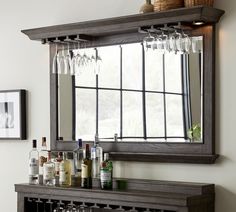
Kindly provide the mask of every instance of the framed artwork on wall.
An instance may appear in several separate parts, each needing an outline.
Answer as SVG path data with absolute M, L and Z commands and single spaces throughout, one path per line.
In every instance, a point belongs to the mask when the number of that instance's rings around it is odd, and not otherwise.
M 27 139 L 26 126 L 26 90 L 3 90 L 5 91 L 0 91 L 0 139 L 3 140 L 25 140 Z

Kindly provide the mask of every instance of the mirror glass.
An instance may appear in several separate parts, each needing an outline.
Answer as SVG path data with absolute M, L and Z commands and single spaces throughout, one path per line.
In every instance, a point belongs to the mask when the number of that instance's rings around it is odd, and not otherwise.
M 81 66 L 77 75 L 63 74 L 58 75 L 58 140 L 71 141 L 81 138 L 88 141 L 92 141 L 97 132 L 101 141 L 113 141 L 116 133 L 119 141 L 124 142 L 202 142 L 202 89 L 203 53 L 201 48 L 188 54 L 181 54 L 169 53 L 161 54 L 157 51 L 144 48 L 142 43 L 129 44 L 101 47 L 94 49 L 72 50 L 70 55 L 89 55 L 95 53 L 102 60 L 94 66 Z M 203 42 L 203 37 L 193 37 L 192 39 L 198 40 L 200 47 Z

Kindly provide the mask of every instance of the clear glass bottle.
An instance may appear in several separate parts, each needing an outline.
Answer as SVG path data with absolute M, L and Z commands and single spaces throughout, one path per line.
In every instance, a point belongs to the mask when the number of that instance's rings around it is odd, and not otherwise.
M 67 160 L 69 160 L 71 169 L 71 173 L 70 176 L 71 180 L 71 184 L 70 185 L 74 187 L 77 186 L 78 186 L 78 182 L 77 182 L 78 180 L 76 178 L 76 172 L 74 160 L 74 156 L 73 152 L 67 152 Z
M 55 169 L 55 175 L 58 176 L 59 176 L 59 168 L 60 164 L 63 159 L 63 153 L 62 152 L 58 152 L 58 156 L 54 159 Z
M 44 170 L 43 166 L 46 161 L 47 163 L 48 151 L 47 153 L 46 137 L 42 137 L 42 144 L 41 149 L 39 153 L 39 184 L 43 184 L 43 168 Z
M 100 178 L 100 165 L 103 160 L 103 151 L 102 147 L 99 146 L 99 138 L 97 133 L 95 136 L 94 144 L 92 148 L 91 149 L 92 168 L 92 178 Z
M 55 165 L 51 160 L 51 151 L 48 151 L 48 157 L 47 155 L 48 161 L 43 164 L 43 184 L 46 185 L 51 186 L 55 186 L 56 182 L 55 177 Z
M 83 158 L 83 154 L 84 150 L 82 147 L 82 139 L 78 139 L 77 143 L 77 147 L 74 151 L 74 158 L 75 174 L 75 178 L 77 178 L 78 184 L 79 186 L 81 183 L 81 166 Z
M 63 152 L 63 159 L 60 163 L 59 168 L 59 184 L 62 186 L 71 186 L 71 163 L 67 158 L 67 153 L 65 152 Z
M 55 173 L 56 185 L 59 186 L 59 168 L 60 164 L 63 159 L 63 153 L 61 152 L 57 152 L 57 157 L 56 155 L 54 159 L 53 160 L 53 161 L 55 165 Z
M 111 190 L 113 187 L 113 165 L 111 160 L 109 160 L 109 155 L 110 154 L 106 153 L 104 155 L 104 160 L 101 164 L 101 174 L 100 179 L 101 185 L 101 189 L 107 190 Z
M 39 182 L 39 154 L 37 150 L 37 140 L 33 140 L 32 143 L 32 149 L 29 154 L 29 184 L 38 184 Z
M 90 158 L 90 153 L 89 144 L 86 144 L 86 148 L 84 152 L 84 157 L 82 161 L 81 170 L 81 188 L 92 188 L 92 178 L 91 174 L 92 168 L 92 160 Z

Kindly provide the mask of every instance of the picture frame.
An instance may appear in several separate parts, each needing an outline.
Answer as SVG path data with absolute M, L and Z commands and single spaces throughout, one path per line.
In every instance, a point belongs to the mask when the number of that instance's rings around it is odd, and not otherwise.
M 6 90 L 0 91 L 0 140 L 26 140 L 27 138 L 26 119 L 26 90 L 21 89 L 19 90 Z

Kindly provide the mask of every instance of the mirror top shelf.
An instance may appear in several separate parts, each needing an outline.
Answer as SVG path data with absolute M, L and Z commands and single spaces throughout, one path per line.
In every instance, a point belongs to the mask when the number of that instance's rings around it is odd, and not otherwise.
M 110 36 L 119 34 L 128 33 L 138 33 L 138 28 L 143 27 L 149 27 L 154 25 L 156 26 L 166 24 L 171 24 L 179 22 L 186 24 L 193 27 L 195 22 L 202 22 L 205 24 L 214 24 L 218 22 L 220 18 L 224 13 L 224 11 L 219 9 L 203 6 L 195 6 L 197 7 L 175 9 L 166 11 L 156 12 L 143 14 L 139 14 L 96 20 L 74 23 L 44 27 L 32 29 L 22 30 L 22 32 L 28 36 L 32 40 L 36 40 L 41 41 L 44 43 L 51 38 L 57 38 L 69 36 L 75 36 L 79 35 L 78 40 L 84 39 L 93 41 L 100 37 Z

